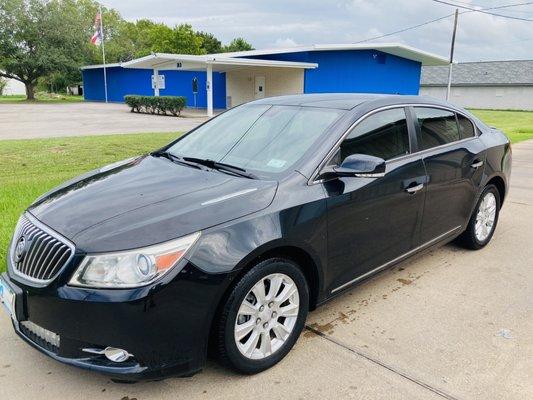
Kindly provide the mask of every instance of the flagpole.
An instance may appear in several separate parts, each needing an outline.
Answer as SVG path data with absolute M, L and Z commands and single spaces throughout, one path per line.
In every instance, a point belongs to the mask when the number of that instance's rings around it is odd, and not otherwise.
M 100 21 L 101 43 L 102 50 L 103 66 L 104 80 L 104 84 L 105 102 L 108 103 L 107 79 L 106 69 L 105 48 L 104 39 L 103 20 L 103 16 L 101 4 L 99 4 Z

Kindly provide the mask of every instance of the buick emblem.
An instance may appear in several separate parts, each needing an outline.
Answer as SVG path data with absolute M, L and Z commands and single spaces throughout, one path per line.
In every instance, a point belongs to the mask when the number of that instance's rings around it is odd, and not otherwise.
M 14 257 L 16 263 L 20 262 L 23 258 L 26 252 L 26 247 L 27 243 L 26 239 L 23 235 L 22 237 L 20 237 L 15 248 Z

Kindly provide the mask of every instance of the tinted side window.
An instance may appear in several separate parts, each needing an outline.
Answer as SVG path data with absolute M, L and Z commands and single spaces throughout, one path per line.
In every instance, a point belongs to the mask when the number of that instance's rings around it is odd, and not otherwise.
M 370 155 L 382 158 L 386 160 L 409 153 L 409 138 L 405 111 L 402 107 L 379 112 L 370 116 L 357 125 L 340 146 L 341 161 L 351 154 L 363 154 Z
M 458 114 L 457 113 L 458 125 L 459 123 L 459 128 L 461 139 L 469 138 L 475 136 L 475 129 L 473 125 L 469 119 L 462 115 Z
M 456 141 L 460 139 L 455 113 L 440 109 L 424 107 L 415 107 L 416 116 L 421 130 L 417 133 L 419 150 L 423 150 Z

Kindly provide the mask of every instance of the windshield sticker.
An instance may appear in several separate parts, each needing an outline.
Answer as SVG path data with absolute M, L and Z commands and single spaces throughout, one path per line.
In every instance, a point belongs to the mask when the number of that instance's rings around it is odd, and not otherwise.
M 286 163 L 286 161 L 284 160 L 275 159 L 271 159 L 268 163 L 267 165 L 270 167 L 277 168 L 282 168 Z

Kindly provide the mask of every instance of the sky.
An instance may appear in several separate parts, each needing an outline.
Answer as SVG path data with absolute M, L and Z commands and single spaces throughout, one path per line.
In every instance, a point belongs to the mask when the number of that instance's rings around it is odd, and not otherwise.
M 124 18 L 131 21 L 146 18 L 172 26 L 182 23 L 190 23 L 194 29 L 214 33 L 224 44 L 239 36 L 243 37 L 257 49 L 315 44 L 352 43 L 396 31 L 453 13 L 456 8 L 429 0 L 233 0 L 100 0 L 104 6 L 117 9 Z M 533 59 L 533 21 L 522 21 L 503 18 L 475 12 L 459 14 L 455 58 L 456 62 L 519 59 Z M 452 16 L 413 30 L 376 40 L 371 42 L 403 43 L 445 57 L 449 56 L 453 22 Z M 445 0 L 456 4 L 483 8 L 529 2 L 526 0 Z M 533 20 L 533 4 L 495 10 L 491 12 Z

